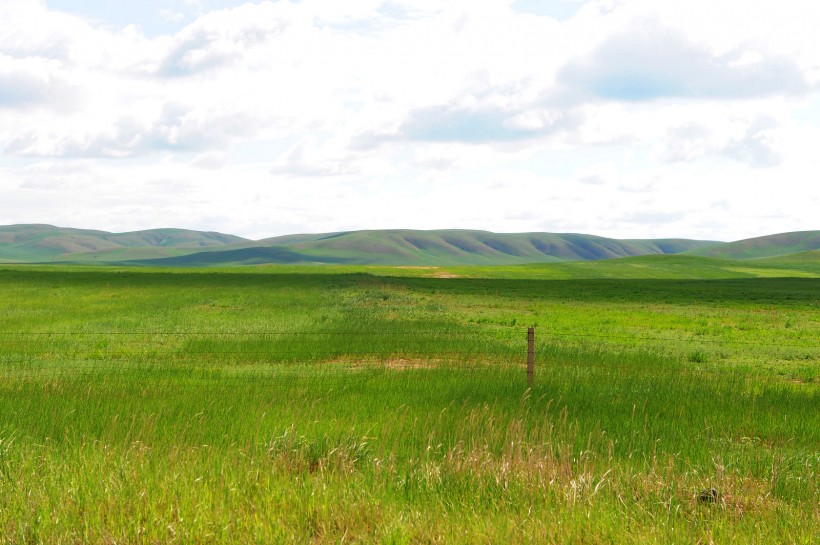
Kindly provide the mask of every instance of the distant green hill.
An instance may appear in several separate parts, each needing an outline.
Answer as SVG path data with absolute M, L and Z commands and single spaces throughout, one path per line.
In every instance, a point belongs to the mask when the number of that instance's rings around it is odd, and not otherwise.
M 687 251 L 688 254 L 729 259 L 752 259 L 785 255 L 811 251 L 820 249 L 820 231 L 799 231 L 752 238 L 714 246 L 700 247 Z
M 256 247 L 199 252 L 173 257 L 154 259 L 141 259 L 123 262 L 129 264 L 163 267 L 172 266 L 195 267 L 251 265 L 272 264 L 300 264 L 315 263 L 352 264 L 357 262 L 331 256 L 323 256 L 314 258 L 305 254 L 282 247 L 271 246 L 273 247 Z
M 147 257 L 161 257 L 168 254 L 165 250 L 173 248 L 197 251 L 204 248 L 248 241 L 240 237 L 211 232 L 203 232 L 181 229 L 158 229 L 121 233 L 111 233 L 103 231 L 55 227 L 50 225 L 13 225 L 0 227 L 0 261 L 13 262 L 47 262 L 56 260 L 97 261 L 96 254 L 117 256 L 119 252 L 121 258 L 136 259 L 123 249 L 143 249 L 136 252 L 146 254 L 145 249 L 156 248 L 157 252 L 147 252 Z M 112 261 L 121 260 L 114 257 Z
M 382 264 L 411 265 L 498 264 L 610 259 L 611 258 L 660 253 L 667 253 L 663 248 L 674 248 L 674 253 L 706 244 L 701 241 L 618 240 L 588 235 L 574 234 L 518 233 L 506 234 L 483 231 L 455 230 L 423 231 L 403 230 L 343 232 L 315 240 L 289 244 L 288 248 L 322 260 L 327 258 L 342 259 L 348 262 Z
M 760 263 L 765 264 L 773 263 L 779 265 L 790 265 L 800 267 L 810 264 L 820 263 L 820 249 L 792 254 L 788 254 L 783 256 L 776 256 L 768 258 L 761 258 L 756 260 L 756 264 Z
M 505 234 L 482 231 L 458 230 L 419 231 L 415 230 L 381 230 L 377 231 L 358 231 L 319 235 L 297 235 L 263 240 L 254 245 L 234 246 L 154 260 L 140 259 L 139 263 L 161 266 L 245 265 L 267 263 L 318 263 L 392 265 L 493 265 L 598 260 L 640 255 L 675 253 L 715 243 L 680 239 L 642 240 L 617 240 L 589 235 L 573 234 L 526 233 Z
M 56 227 L 48 225 L 13 225 L 0 227 L 0 262 L 35 263 L 63 262 L 197 267 L 272 264 L 340 264 L 414 266 L 505 265 L 595 261 L 626 257 L 680 254 L 738 260 L 793 254 L 820 249 L 820 231 L 788 233 L 729 243 L 683 239 L 631 239 L 621 240 L 582 234 L 524 233 L 497 233 L 473 230 L 371 230 L 318 234 L 295 234 L 254 241 L 227 234 L 179 229 L 158 229 L 121 233 Z

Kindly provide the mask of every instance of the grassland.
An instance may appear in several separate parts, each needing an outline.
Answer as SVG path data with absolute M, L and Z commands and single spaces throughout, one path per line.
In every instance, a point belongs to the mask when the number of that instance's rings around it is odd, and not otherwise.
M 682 256 L 504 268 L 266 267 L 217 270 L 18 267 L 0 269 L 0 543 L 477 543 L 813 543 L 820 529 L 820 311 L 820 272 L 811 256 L 778 261 L 732 262 Z M 523 370 L 526 326 L 537 325 L 537 371 L 530 389 Z M 700 502 L 699 493 L 715 488 L 715 502 Z

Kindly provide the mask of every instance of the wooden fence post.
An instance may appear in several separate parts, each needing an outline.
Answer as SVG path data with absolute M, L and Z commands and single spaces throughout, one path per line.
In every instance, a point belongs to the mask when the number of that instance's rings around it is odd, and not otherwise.
M 532 386 L 533 382 L 534 372 L 534 344 L 535 332 L 534 327 L 529 327 L 527 332 L 528 342 L 527 367 L 527 376 L 528 386 Z

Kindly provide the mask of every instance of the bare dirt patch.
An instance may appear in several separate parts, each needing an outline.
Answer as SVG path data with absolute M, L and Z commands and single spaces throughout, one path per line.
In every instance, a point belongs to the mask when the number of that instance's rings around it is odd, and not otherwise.
M 365 360 L 359 359 L 355 360 L 349 359 L 337 359 L 327 362 L 333 364 L 342 365 L 352 370 L 376 369 L 381 368 L 395 370 L 426 369 L 430 369 L 438 367 L 444 363 L 440 360 L 400 358 L 397 357 L 393 358 L 374 360 Z
M 441 270 L 440 266 L 396 266 L 397 269 L 417 270 L 434 271 L 431 276 L 435 278 L 459 278 L 462 276 L 457 274 L 451 273 L 445 270 Z
M 461 278 L 461 275 L 450 273 L 444 271 L 440 271 L 433 274 L 434 278 Z

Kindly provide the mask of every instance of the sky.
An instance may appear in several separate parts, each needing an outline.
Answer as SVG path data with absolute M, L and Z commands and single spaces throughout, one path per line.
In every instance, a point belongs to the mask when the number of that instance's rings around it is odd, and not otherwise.
M 39 223 L 119 232 L 164 227 L 217 231 L 258 239 L 277 235 L 371 229 L 481 229 L 499 232 L 574 232 L 621 238 L 690 238 L 729 241 L 782 232 L 820 229 L 820 42 L 817 38 L 820 4 L 814 0 L 347 0 L 258 1 L 232 0 L 0 0 L 0 224 Z

